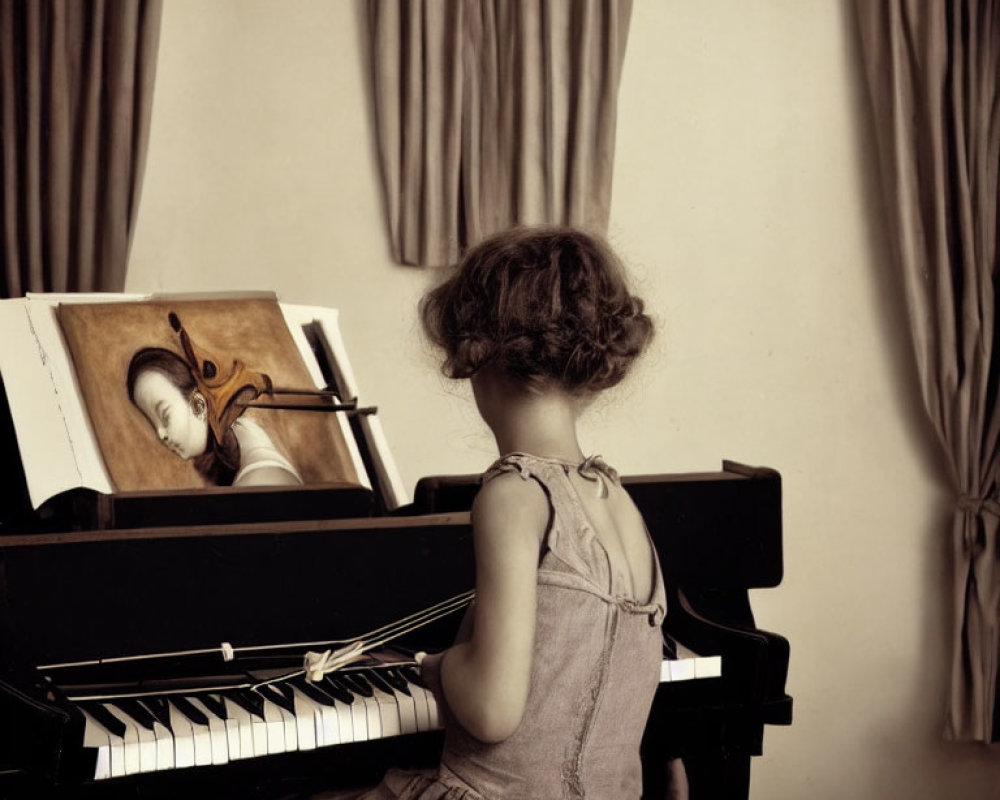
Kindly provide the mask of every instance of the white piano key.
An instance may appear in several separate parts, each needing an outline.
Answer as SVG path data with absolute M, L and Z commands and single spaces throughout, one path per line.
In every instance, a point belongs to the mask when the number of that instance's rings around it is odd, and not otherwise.
M 111 777 L 111 734 L 88 713 L 81 709 L 85 721 L 84 730 L 84 747 L 97 750 L 94 779 L 99 780 Z
M 251 723 L 248 716 L 244 724 L 229 711 L 225 724 L 227 740 L 227 753 L 231 761 L 251 757 L 253 751 Z M 245 734 L 246 747 L 243 740 Z
M 722 673 L 722 658 L 718 655 L 705 656 L 697 654 L 680 643 L 674 642 L 677 658 L 663 660 L 661 664 L 661 682 L 674 682 L 716 677 L 720 677 Z
M 317 742 L 318 746 L 329 746 L 352 741 L 351 718 L 349 707 L 343 703 L 339 703 L 320 686 L 314 686 L 315 690 L 321 693 L 323 699 L 315 701 L 319 716 L 318 721 Z M 304 696 L 308 696 L 304 691 L 295 690 Z
M 139 746 L 140 772 L 152 772 L 157 770 L 157 746 L 154 731 L 137 724 L 136 727 L 139 737 Z
M 291 687 L 294 702 L 298 741 L 298 750 L 311 750 L 324 744 L 324 732 L 321 705 L 308 697 L 295 687 Z
M 111 734 L 110 745 L 111 777 L 120 777 L 126 775 L 125 760 L 125 743 L 122 737 Z
M 204 714 L 208 720 L 209 737 L 211 745 L 211 764 L 216 765 L 226 764 L 229 760 L 228 751 L 228 742 L 225 721 L 216 716 L 214 712 L 197 697 L 188 698 L 192 705 Z
M 295 752 L 298 748 L 298 730 L 297 721 L 294 714 L 279 704 L 274 703 L 278 710 L 283 720 L 284 738 L 284 747 L 286 752 Z
M 412 700 L 403 692 L 398 692 L 387 678 L 387 672 L 376 669 L 362 671 L 359 676 L 364 679 L 374 692 L 375 698 L 379 704 L 380 712 L 380 719 L 383 737 L 397 736 L 405 732 L 411 732 L 415 726 Z
M 168 709 L 170 717 L 170 724 L 174 740 L 175 768 L 180 769 L 195 766 L 195 737 L 192 723 L 179 711 L 172 704 L 168 703 Z
M 395 701 L 399 718 L 400 732 L 404 734 L 416 732 L 418 729 L 416 718 L 416 710 L 414 698 L 406 692 L 402 691 L 395 686 L 389 681 L 385 681 L 392 687 L 392 696 Z
M 233 721 L 233 726 L 226 726 L 230 736 L 229 743 L 230 759 L 237 758 L 232 754 L 237 753 L 239 759 L 251 758 L 255 757 L 255 741 L 254 718 L 251 714 L 229 698 L 223 698 L 229 720 Z M 233 741 L 233 727 L 236 732 L 236 742 Z M 264 754 L 266 754 L 266 736 L 264 742 Z
M 147 729 L 137 720 L 125 711 L 111 704 L 107 704 L 108 710 L 127 725 L 134 727 L 138 738 L 138 757 L 139 761 L 138 768 L 139 772 L 151 772 L 157 770 L 157 751 L 154 731 Z
M 380 713 L 378 701 L 374 696 L 372 697 L 359 696 L 358 698 L 365 712 L 368 739 L 371 740 L 382 738 L 382 734 Z M 352 705 L 358 705 L 357 701 Z
M 700 656 L 696 658 L 695 667 L 695 672 L 696 678 L 704 678 L 721 677 L 722 673 L 722 661 L 721 656 Z
M 691 680 L 695 679 L 695 667 L 694 660 L 690 658 L 680 658 L 669 661 L 670 682 L 677 682 Z
M 245 758 L 243 751 L 241 737 L 241 731 L 239 722 L 230 716 L 225 721 L 225 726 L 227 742 L 227 752 L 228 756 L 231 761 Z M 248 728 L 248 733 L 252 738 L 252 732 Z M 252 753 L 252 740 L 249 744 Z
M 394 695 L 390 695 L 379 688 L 374 687 L 374 699 L 378 706 L 380 731 L 382 737 L 389 737 L 398 735 L 402 732 L 399 706 Z
M 267 754 L 272 754 L 285 752 L 285 724 L 283 716 L 279 707 L 263 697 L 263 710 L 266 733 L 266 740 Z
M 361 696 L 355 696 L 354 701 L 349 705 L 344 704 L 337 700 L 338 706 L 343 704 L 348 711 L 350 719 L 350 728 L 352 732 L 352 738 L 348 739 L 342 739 L 342 741 L 365 741 L 378 737 L 370 735 L 368 725 L 369 714 L 366 705 Z
M 418 687 L 424 694 L 427 702 L 429 721 L 430 729 L 438 729 L 443 726 L 436 699 L 431 691 L 424 687 Z
M 320 705 L 323 746 L 330 746 L 353 741 L 353 732 L 351 722 L 351 712 L 347 705 L 333 699 L 333 705 Z
M 348 743 L 367 740 L 367 731 L 363 706 L 358 703 L 348 704 L 338 699 L 334 704 L 339 730 L 339 743 Z M 355 722 L 359 717 L 361 722 Z
M 366 741 L 370 739 L 367 720 L 368 716 L 366 707 L 361 696 L 347 689 L 337 677 L 333 675 L 326 678 L 318 687 L 334 697 L 340 731 L 339 742 L 345 743 Z M 346 696 L 347 699 L 340 699 Z
M 102 705 L 107 712 L 123 723 L 126 727 L 126 732 L 123 738 L 124 770 L 126 775 L 138 774 L 141 770 L 142 762 L 140 748 L 140 740 L 138 731 L 139 725 L 130 717 L 108 703 Z M 155 767 L 155 750 L 153 755 Z
M 158 721 L 153 721 L 154 728 L 153 732 L 156 744 L 156 770 L 161 771 L 175 769 L 175 745 L 172 732 L 168 728 Z
M 398 690 L 394 692 L 396 697 L 399 711 L 401 730 L 402 734 L 417 732 L 419 729 L 417 722 L 415 701 L 412 695 Z
M 378 700 L 373 696 L 367 696 L 360 690 L 355 690 L 351 688 L 355 681 L 344 676 L 340 676 L 340 680 L 344 688 L 351 693 L 354 698 L 351 708 L 354 715 L 354 730 L 357 735 L 359 717 L 363 716 L 363 721 L 364 730 L 367 740 L 373 740 L 382 738 L 381 721 Z
M 253 754 L 254 757 L 264 756 L 268 754 L 268 743 L 269 735 L 267 722 L 264 717 L 256 714 L 250 714 L 252 732 Z
M 418 731 L 430 730 L 431 728 L 427 697 L 424 688 L 408 681 L 407 684 L 414 706 L 416 725 Z
M 320 712 L 319 723 L 321 731 L 317 736 L 317 742 L 318 746 L 332 746 L 342 743 L 339 715 L 335 706 L 329 706 L 320 704 Z
M 191 721 L 191 728 L 193 735 L 195 766 L 207 766 L 213 764 L 212 743 L 212 736 L 208 725 Z

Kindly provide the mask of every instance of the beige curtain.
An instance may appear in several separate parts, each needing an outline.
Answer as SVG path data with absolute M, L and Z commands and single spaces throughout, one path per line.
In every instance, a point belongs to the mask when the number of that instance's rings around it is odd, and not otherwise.
M 452 264 L 469 244 L 513 224 L 565 224 L 603 232 L 608 224 L 618 87 L 631 12 L 631 0 L 368 0 L 377 140 L 393 256 L 401 263 L 421 265 Z
M 162 0 L 0 0 L 0 244 L 3 266 L 0 276 L 0 297 L 18 296 L 28 291 L 122 290 L 139 197 L 148 135 Z
M 996 317 L 998 174 L 1000 156 L 1000 3 L 988 0 L 857 0 L 856 5 L 874 115 L 891 239 L 901 271 L 924 403 L 938 436 L 957 498 L 952 529 L 954 580 L 954 633 L 951 657 L 952 683 L 945 729 L 948 738 L 994 741 L 1000 737 L 995 721 L 1000 595 L 998 468 L 1000 350 Z

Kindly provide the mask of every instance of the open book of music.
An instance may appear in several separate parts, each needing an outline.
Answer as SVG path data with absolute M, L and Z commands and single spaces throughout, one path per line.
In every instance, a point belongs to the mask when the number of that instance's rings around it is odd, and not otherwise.
M 201 521 L 239 521 L 259 518 L 260 509 L 283 505 L 282 517 L 313 518 L 391 511 L 409 501 L 373 406 L 364 405 L 346 353 L 335 309 L 283 303 L 270 293 L 210 294 L 40 294 L 0 301 L 0 362 L 6 431 L 16 452 L 29 508 L 44 520 L 69 503 L 78 524 L 82 505 L 92 505 L 89 522 L 96 527 L 120 527 L 136 514 L 158 518 L 168 506 L 197 508 Z M 160 524 L 183 521 L 170 512 Z

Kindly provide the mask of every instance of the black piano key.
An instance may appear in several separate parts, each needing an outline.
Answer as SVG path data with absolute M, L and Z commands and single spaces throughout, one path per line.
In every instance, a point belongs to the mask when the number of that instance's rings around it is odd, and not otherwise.
M 293 697 L 286 696 L 279 688 L 274 685 L 264 685 L 256 688 L 256 691 L 263 697 L 288 711 L 294 715 L 295 713 L 295 707 Z
M 170 696 L 170 701 L 177 710 L 191 722 L 195 724 L 208 726 L 208 719 L 203 712 L 198 709 L 184 697 L 179 695 Z
M 374 697 L 374 691 L 370 684 L 358 673 L 339 673 L 330 676 L 340 681 L 343 686 L 353 693 L 368 698 Z
M 231 690 L 223 693 L 223 697 L 230 700 L 244 710 L 253 715 L 263 720 L 264 718 L 264 702 L 262 697 L 254 692 L 246 690 Z
M 380 670 L 380 673 L 389 684 L 398 691 L 410 696 L 409 684 L 399 668 L 395 667 L 391 667 L 386 669 Z
M 170 712 L 166 698 L 160 697 L 149 696 L 143 698 L 140 702 L 143 707 L 147 709 L 155 720 L 171 730 Z
M 280 683 L 269 684 L 287 698 L 289 700 L 294 700 L 294 694 L 291 685 L 287 682 L 278 682 Z
M 407 681 L 423 688 L 427 688 L 417 668 L 408 665 L 400 668 L 400 672 Z
M 381 670 L 368 669 L 358 674 L 363 677 L 374 687 L 392 696 L 394 693 L 392 685 L 383 677 Z
M 324 678 L 320 688 L 332 695 L 335 698 L 348 705 L 353 703 L 356 698 L 354 692 L 341 683 L 334 674 L 327 674 Z
M 307 680 L 303 677 L 293 681 L 294 686 L 310 699 L 325 706 L 331 707 L 335 707 L 335 698 L 330 694 L 318 685 Z
M 97 702 L 81 704 L 81 707 L 88 713 L 103 727 L 110 733 L 119 737 L 124 737 L 128 729 L 127 725 L 115 716 L 102 704 Z
M 154 716 L 138 701 L 131 698 L 121 698 L 116 700 L 110 701 L 110 704 L 123 712 L 133 719 L 139 725 L 148 730 L 154 730 Z
M 197 699 L 217 717 L 222 720 L 228 719 L 228 715 L 224 701 L 215 695 L 205 693 L 197 695 Z

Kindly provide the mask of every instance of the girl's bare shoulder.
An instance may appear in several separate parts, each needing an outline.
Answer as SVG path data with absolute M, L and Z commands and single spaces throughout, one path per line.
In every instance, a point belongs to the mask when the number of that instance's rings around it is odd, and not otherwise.
M 539 534 L 544 531 L 549 519 L 549 505 L 544 490 L 536 481 L 525 479 L 517 472 L 505 472 L 493 477 L 482 486 L 477 494 L 472 507 L 472 519 L 474 527 L 484 533 L 515 530 Z

